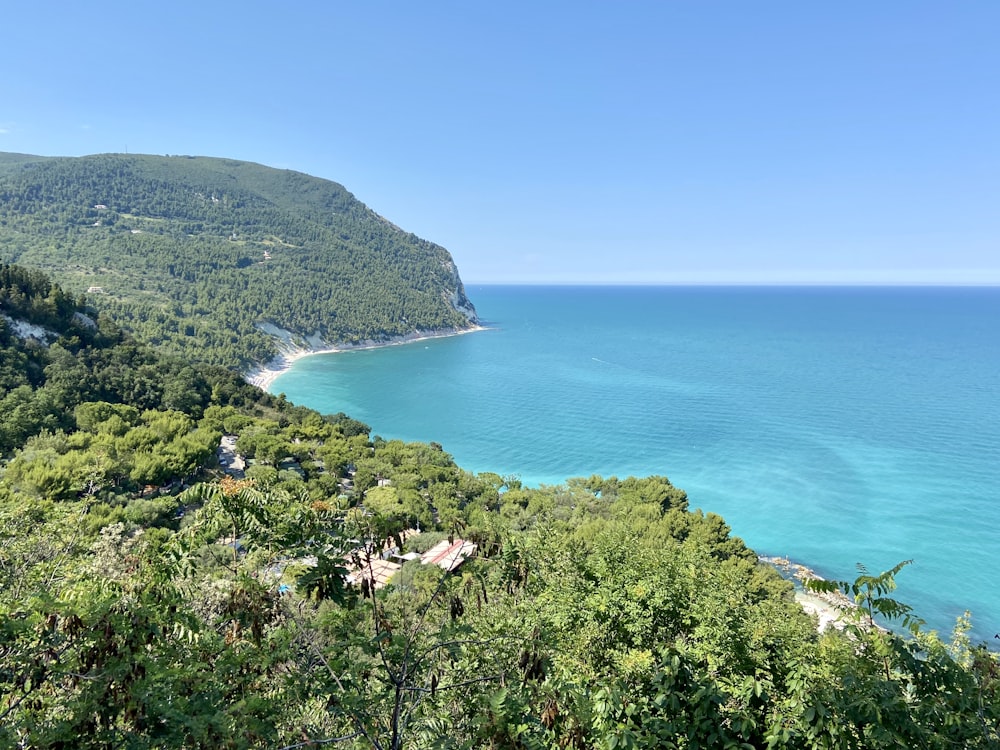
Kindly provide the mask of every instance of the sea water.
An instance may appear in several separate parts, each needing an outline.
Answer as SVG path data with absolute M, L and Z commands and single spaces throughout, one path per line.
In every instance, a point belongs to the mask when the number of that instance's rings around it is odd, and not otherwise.
M 966 608 L 973 612 L 974 636 L 991 642 L 1000 628 L 1000 598 L 995 580 L 1000 552 L 1000 288 L 481 287 L 467 289 L 487 329 L 476 333 L 397 346 L 304 358 L 270 388 L 323 413 L 347 412 L 387 439 L 440 442 L 466 470 L 519 475 L 527 485 L 558 484 L 573 476 L 662 474 L 688 492 L 691 507 L 721 514 L 737 534 L 761 554 L 787 556 L 835 579 L 854 579 L 858 562 L 876 573 L 908 558 L 915 561 L 899 575 L 897 597 L 945 635 Z

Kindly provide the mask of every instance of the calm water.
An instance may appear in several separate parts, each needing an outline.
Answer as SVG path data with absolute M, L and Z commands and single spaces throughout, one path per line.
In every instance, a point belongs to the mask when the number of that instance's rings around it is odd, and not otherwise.
M 995 580 L 1000 543 L 1000 289 L 766 288 L 469 287 L 468 291 L 489 331 L 387 348 L 305 358 L 270 389 L 323 412 L 343 411 L 370 424 L 382 437 L 439 442 L 467 469 L 520 475 L 528 484 L 559 483 L 570 476 L 663 474 L 688 492 L 692 506 L 719 513 L 757 552 L 791 556 L 829 577 L 854 578 L 857 561 L 878 572 L 911 557 L 916 563 L 901 574 L 897 593 L 934 627 L 947 633 L 965 608 L 973 610 L 975 635 L 991 641 L 1000 628 L 1000 597 Z

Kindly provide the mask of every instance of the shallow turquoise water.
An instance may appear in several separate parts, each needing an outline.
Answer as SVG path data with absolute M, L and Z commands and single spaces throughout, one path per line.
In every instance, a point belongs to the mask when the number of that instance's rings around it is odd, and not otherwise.
M 489 331 L 380 349 L 305 358 L 270 389 L 323 412 L 343 411 L 370 424 L 382 437 L 439 442 L 468 470 L 519 474 L 528 484 L 558 483 L 571 476 L 662 473 L 688 492 L 692 506 L 722 514 L 737 533 L 761 553 L 785 555 L 807 563 L 828 577 L 853 578 L 857 561 L 876 571 L 912 557 L 916 563 L 901 574 L 898 598 L 911 604 L 929 625 L 948 632 L 963 609 L 972 609 L 976 636 L 990 640 L 1000 628 L 1000 600 L 994 580 L 1000 530 L 1000 289 L 888 288 L 469 287 L 468 291 Z

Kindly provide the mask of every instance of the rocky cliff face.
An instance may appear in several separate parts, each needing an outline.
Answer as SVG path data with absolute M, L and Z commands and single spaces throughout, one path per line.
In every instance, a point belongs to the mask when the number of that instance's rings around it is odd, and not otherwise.
M 456 265 L 451 261 L 447 261 L 444 266 L 450 271 L 452 278 L 453 288 L 446 298 L 452 308 L 466 317 L 470 324 L 477 325 L 479 322 L 478 314 L 473 304 L 466 295 L 463 282 L 460 277 Z

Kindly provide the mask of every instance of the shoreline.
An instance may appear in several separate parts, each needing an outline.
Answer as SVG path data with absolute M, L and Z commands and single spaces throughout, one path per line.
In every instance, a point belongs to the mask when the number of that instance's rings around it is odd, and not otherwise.
M 781 576 L 795 585 L 795 599 L 805 612 L 817 618 L 817 631 L 822 632 L 831 627 L 842 630 L 846 624 L 854 619 L 851 613 L 857 609 L 857 604 L 841 592 L 821 593 L 806 590 L 803 584 L 809 580 L 825 580 L 810 568 L 785 557 L 758 555 L 758 561 L 776 568 Z
M 280 351 L 278 355 L 262 365 L 242 374 L 244 381 L 267 392 L 277 378 L 289 371 L 297 360 L 314 355 L 339 353 L 351 351 L 375 349 L 408 344 L 431 339 L 444 338 L 489 330 L 485 327 L 477 324 L 467 329 L 449 329 L 434 331 L 417 331 L 382 341 L 368 340 L 355 344 L 340 344 L 325 348 L 318 349 L 296 346 L 283 337 L 278 337 Z

